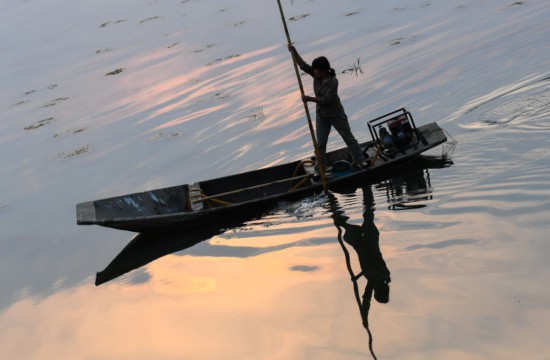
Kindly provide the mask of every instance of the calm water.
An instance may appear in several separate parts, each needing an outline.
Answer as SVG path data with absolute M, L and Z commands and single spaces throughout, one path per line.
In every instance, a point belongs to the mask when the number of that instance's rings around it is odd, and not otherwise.
M 2 186 L 0 193 L 0 348 L 3 359 L 358 359 L 549 359 L 550 281 L 550 140 L 550 3 L 542 0 L 429 1 L 283 0 L 293 39 L 306 60 L 324 53 L 339 73 L 340 92 L 356 137 L 368 139 L 366 120 L 403 106 L 412 112 L 419 126 L 435 120 L 458 141 L 450 164 L 435 160 L 450 147 L 435 149 L 424 159 L 390 175 L 385 181 L 361 185 L 349 192 L 284 204 L 259 218 L 232 229 L 205 229 L 201 232 L 145 239 L 130 233 L 96 227 L 76 227 L 74 206 L 78 202 L 211 178 L 298 159 L 312 152 L 308 133 L 275 1 L 218 0 L 160 1 L 5 1 L 0 4 L 0 110 L 0 151 Z M 115 267 L 120 274 L 127 265 L 139 268 L 96 287 L 96 272 Z M 384 287 L 373 287 L 390 273 L 389 302 L 383 300 Z M 331 148 L 343 146 L 338 136 L 331 137 Z M 132 244 L 111 264 L 128 242 Z

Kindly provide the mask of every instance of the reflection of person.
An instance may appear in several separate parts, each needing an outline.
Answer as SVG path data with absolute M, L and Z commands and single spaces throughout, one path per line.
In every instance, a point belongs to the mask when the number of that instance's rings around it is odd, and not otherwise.
M 344 211 L 339 208 L 334 197 L 331 198 L 333 207 L 333 219 L 339 233 L 339 240 L 345 253 L 348 269 L 354 283 L 354 288 L 362 319 L 363 324 L 371 336 L 370 345 L 372 354 L 374 355 L 372 348 L 372 336 L 369 329 L 368 316 L 373 295 L 376 301 L 380 303 L 388 303 L 389 299 L 389 284 L 391 280 L 389 271 L 383 258 L 379 245 L 379 232 L 374 222 L 374 201 L 372 189 L 370 185 L 362 188 L 364 205 L 363 220 L 362 226 L 350 224 L 346 221 L 350 218 L 344 215 Z M 343 241 L 352 246 L 357 253 L 361 269 L 361 273 L 355 276 L 351 267 L 349 256 Z M 367 284 L 361 301 L 359 294 L 357 280 L 363 275 L 367 280 Z
M 356 164 L 361 167 L 366 167 L 370 164 L 363 154 L 358 142 L 351 131 L 347 116 L 345 112 L 338 94 L 338 79 L 337 81 L 335 70 L 331 68 L 329 61 L 326 57 L 319 57 L 314 60 L 311 65 L 307 64 L 298 53 L 294 46 L 289 46 L 289 49 L 302 70 L 314 78 L 313 84 L 315 97 L 305 96 L 301 99 L 305 102 L 316 102 L 316 133 L 320 155 L 321 159 L 316 160 L 321 162 L 325 169 L 327 165 L 326 150 L 331 127 L 336 129 L 348 147 L 353 158 Z

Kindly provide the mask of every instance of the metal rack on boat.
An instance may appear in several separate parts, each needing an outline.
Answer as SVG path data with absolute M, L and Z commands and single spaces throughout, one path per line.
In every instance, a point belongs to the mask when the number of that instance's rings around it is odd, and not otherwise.
M 402 108 L 368 121 L 368 127 L 375 144 L 381 145 L 384 150 L 380 155 L 382 156 L 387 155 L 391 157 L 397 151 L 404 153 L 408 149 L 417 147 L 420 142 L 424 145 L 428 144 L 424 136 L 418 130 L 411 113 L 404 108 Z M 366 148 L 364 152 L 368 150 Z

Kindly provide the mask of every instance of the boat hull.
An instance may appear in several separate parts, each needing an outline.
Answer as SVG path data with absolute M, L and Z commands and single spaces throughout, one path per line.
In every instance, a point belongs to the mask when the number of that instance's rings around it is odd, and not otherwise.
M 77 224 L 82 225 L 96 225 L 135 232 L 157 231 L 203 227 L 209 224 L 233 224 L 237 221 L 257 218 L 275 207 L 279 201 L 298 199 L 322 191 L 322 185 L 309 176 L 300 161 L 197 183 L 203 198 L 192 204 L 189 195 L 192 187 L 184 185 L 82 203 L 77 205 Z M 327 179 L 328 190 L 337 191 L 355 186 L 363 181 L 370 181 L 388 171 L 445 142 L 447 138 L 442 130 L 435 122 L 418 128 L 422 138 L 416 145 L 392 155 L 379 157 L 374 165 L 367 169 L 356 169 L 344 175 Z M 347 147 L 327 153 L 330 162 L 351 159 Z M 361 144 L 372 159 L 376 156 L 376 148 L 372 141 Z M 295 180 L 301 177 L 306 179 L 302 186 L 297 181 L 286 181 L 290 178 Z

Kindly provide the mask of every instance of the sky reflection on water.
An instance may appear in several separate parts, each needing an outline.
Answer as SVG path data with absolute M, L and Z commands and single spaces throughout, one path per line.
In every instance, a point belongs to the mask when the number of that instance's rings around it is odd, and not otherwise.
M 275 1 L 97 1 L 76 2 L 56 1 L 4 1 L 0 6 L 1 91 L 0 158 L 4 192 L 0 193 L 1 252 L 0 257 L 0 345 L 2 357 L 17 359 L 73 358 L 106 359 L 196 358 L 283 359 L 349 359 L 370 357 L 368 342 L 334 223 L 326 207 L 315 207 L 303 218 L 281 210 L 158 260 L 96 288 L 92 274 L 105 267 L 133 236 L 126 232 L 75 226 L 74 205 L 82 201 L 201 180 L 286 162 L 312 152 Z M 546 0 L 515 2 L 511 0 L 440 2 L 405 0 L 394 2 L 338 1 L 321 0 L 285 2 L 291 35 L 306 59 L 326 54 L 339 73 L 340 92 L 356 136 L 367 139 L 366 120 L 403 106 L 413 113 L 418 124 L 437 121 L 458 140 L 453 167 L 429 170 L 431 185 L 427 193 L 388 196 L 387 183 L 374 186 L 374 222 L 380 233 L 379 246 L 392 278 L 389 304 L 373 302 L 368 318 L 378 359 L 505 359 L 550 357 L 546 336 L 550 319 L 548 218 L 550 209 L 548 132 L 549 128 L 550 8 Z M 363 190 L 335 196 L 352 225 L 363 224 Z M 340 73 L 360 58 L 364 75 Z M 342 141 L 333 133 L 330 148 L 342 147 Z M 352 268 L 361 269 L 357 258 L 352 256 Z

